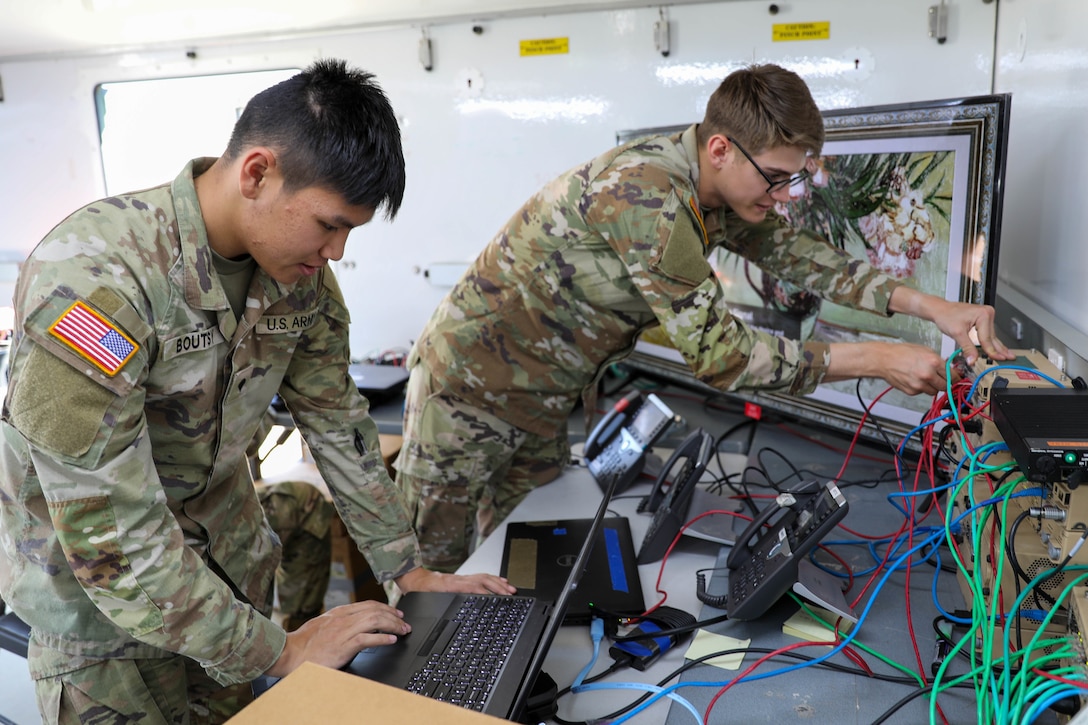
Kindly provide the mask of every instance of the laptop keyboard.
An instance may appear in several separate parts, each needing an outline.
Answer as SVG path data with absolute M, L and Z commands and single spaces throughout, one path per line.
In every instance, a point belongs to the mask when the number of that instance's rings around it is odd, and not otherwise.
M 451 619 L 459 624 L 456 631 L 444 650 L 432 653 L 424 666 L 412 676 L 405 688 L 409 691 L 478 711 L 483 709 L 532 606 L 532 598 L 510 597 L 470 596 Z

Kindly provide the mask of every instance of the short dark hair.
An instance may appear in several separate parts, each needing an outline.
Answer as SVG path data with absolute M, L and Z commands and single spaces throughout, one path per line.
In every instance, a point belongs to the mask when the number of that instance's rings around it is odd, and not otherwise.
M 733 137 L 754 154 L 781 146 L 797 146 L 814 155 L 820 154 L 825 136 L 823 118 L 804 80 L 798 74 L 773 64 L 746 66 L 729 74 L 714 92 L 708 102 L 704 120 L 698 128 L 698 140 L 702 146 L 715 134 Z
M 388 99 L 370 73 L 348 67 L 344 60 L 324 59 L 315 62 L 302 72 L 258 93 L 249 101 L 236 123 L 224 155 L 227 160 L 235 159 L 246 147 L 267 146 L 275 151 L 286 190 L 293 191 L 314 186 L 322 187 L 341 195 L 347 203 L 372 209 L 376 212 L 383 207 L 387 219 L 395 217 L 403 198 L 405 183 L 405 165 L 398 123 Z

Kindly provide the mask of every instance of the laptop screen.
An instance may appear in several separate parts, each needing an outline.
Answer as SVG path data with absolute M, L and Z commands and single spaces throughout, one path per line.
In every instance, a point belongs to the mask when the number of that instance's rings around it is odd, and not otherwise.
M 520 685 L 512 710 L 515 716 L 520 716 L 532 692 L 554 638 L 563 624 L 565 613 L 570 604 L 587 565 L 595 541 L 600 533 L 610 503 L 619 479 L 615 476 L 611 477 L 589 530 L 587 537 L 572 567 L 566 583 L 556 600 L 546 626 L 541 635 L 540 640 L 526 671 L 528 675 Z

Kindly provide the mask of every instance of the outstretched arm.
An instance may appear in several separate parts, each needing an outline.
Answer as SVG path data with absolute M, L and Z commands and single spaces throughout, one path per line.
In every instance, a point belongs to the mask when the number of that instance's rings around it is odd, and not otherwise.
M 950 301 L 901 285 L 893 291 L 889 303 L 889 311 L 907 314 L 934 322 L 943 333 L 953 338 L 962 350 L 967 363 L 971 365 L 978 356 L 977 344 L 987 356 L 999 360 L 1010 360 L 1014 357 L 996 336 L 994 323 L 995 313 L 994 308 L 988 305 L 979 305 Z M 972 338 L 972 331 L 976 337 Z
M 924 394 L 933 395 L 945 389 L 945 364 L 940 355 L 928 347 L 914 344 L 877 342 L 857 343 L 831 343 L 830 360 L 823 382 L 830 382 L 860 378 L 879 378 L 901 391 L 910 395 Z
M 482 573 L 466 575 L 445 574 L 419 567 L 397 577 L 396 582 L 402 591 L 442 591 L 483 594 L 491 593 L 498 594 L 514 594 L 516 590 L 505 578 L 489 574 Z

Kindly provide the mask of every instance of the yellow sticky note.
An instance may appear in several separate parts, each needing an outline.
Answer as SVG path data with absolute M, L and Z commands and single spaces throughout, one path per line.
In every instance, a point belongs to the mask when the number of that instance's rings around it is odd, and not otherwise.
M 685 658 L 694 660 L 718 652 L 737 649 L 747 649 L 752 640 L 740 640 L 730 637 L 716 634 L 699 629 L 685 654 Z M 703 662 L 723 669 L 737 671 L 743 661 L 743 653 L 728 655 L 724 655 L 707 660 Z
M 825 642 L 830 644 L 836 641 L 836 633 L 811 617 L 803 610 L 799 610 L 785 622 L 782 630 L 784 634 L 812 642 Z M 834 614 L 817 607 L 812 607 L 815 613 L 829 623 L 833 625 L 838 617 Z M 844 620 L 840 627 L 845 627 L 843 631 L 848 631 L 850 623 Z

